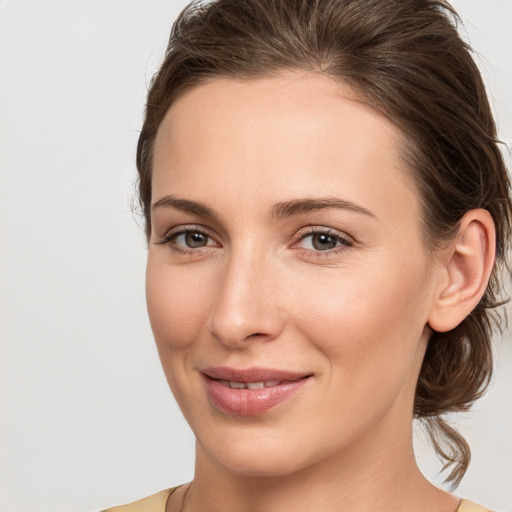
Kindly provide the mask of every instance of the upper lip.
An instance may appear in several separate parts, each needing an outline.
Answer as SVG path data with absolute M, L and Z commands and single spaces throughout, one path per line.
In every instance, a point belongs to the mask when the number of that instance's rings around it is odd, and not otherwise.
M 302 372 L 297 372 L 277 369 L 253 367 L 242 369 L 227 367 L 209 367 L 201 370 L 203 374 L 212 379 L 229 381 L 234 382 L 247 382 L 276 381 L 289 381 L 298 380 L 310 376 L 312 373 Z

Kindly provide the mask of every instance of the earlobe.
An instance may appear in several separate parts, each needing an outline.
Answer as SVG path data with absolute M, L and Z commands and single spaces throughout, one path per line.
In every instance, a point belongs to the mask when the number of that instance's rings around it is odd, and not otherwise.
M 485 292 L 495 262 L 495 228 L 493 220 L 488 211 L 483 209 L 474 209 L 465 214 L 461 221 L 458 233 L 447 249 L 443 250 L 443 255 L 438 274 L 438 283 L 433 307 L 430 313 L 428 324 L 431 328 L 438 332 L 445 332 L 454 328 L 466 318 L 477 305 Z

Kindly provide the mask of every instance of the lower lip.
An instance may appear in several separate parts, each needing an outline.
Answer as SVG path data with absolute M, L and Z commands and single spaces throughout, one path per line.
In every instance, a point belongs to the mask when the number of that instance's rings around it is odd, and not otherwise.
M 300 391 L 303 387 L 310 379 L 309 377 L 294 381 L 286 381 L 276 386 L 259 389 L 234 389 L 226 386 L 218 381 L 205 376 L 206 386 L 208 394 L 212 403 L 216 408 L 229 415 L 248 416 L 252 416 L 262 414 L 266 412 L 287 400 Z

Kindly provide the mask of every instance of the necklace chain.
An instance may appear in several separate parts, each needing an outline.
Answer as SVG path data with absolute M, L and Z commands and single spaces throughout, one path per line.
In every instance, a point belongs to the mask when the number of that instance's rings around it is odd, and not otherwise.
M 192 483 L 189 483 L 183 494 L 181 506 L 179 512 L 185 512 L 185 507 L 187 494 L 190 488 L 191 484 Z

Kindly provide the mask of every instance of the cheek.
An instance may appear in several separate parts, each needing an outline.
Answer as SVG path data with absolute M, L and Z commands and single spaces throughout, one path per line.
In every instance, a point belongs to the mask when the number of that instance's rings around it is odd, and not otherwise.
M 157 348 L 163 369 L 169 385 L 175 398 L 186 417 L 191 420 L 186 411 L 190 409 L 191 401 L 188 396 L 191 384 L 187 372 L 189 358 L 198 347 L 194 342 L 200 338 L 200 331 L 207 318 L 209 301 L 211 290 L 206 290 L 205 285 L 209 280 L 203 278 L 200 274 L 187 272 L 183 268 L 172 266 L 149 254 L 146 275 L 146 296 L 148 313 Z
M 418 374 L 425 347 L 423 343 L 424 320 L 420 305 L 423 283 L 418 277 L 406 279 L 408 274 L 398 273 L 395 284 L 388 273 L 384 279 L 367 271 L 365 275 L 354 272 L 341 278 L 339 282 L 331 279 L 331 288 L 339 291 L 329 295 L 329 300 L 323 299 L 325 289 L 319 281 L 310 287 L 310 293 L 301 295 L 302 333 L 322 356 L 324 361 L 326 390 L 320 411 L 313 411 L 318 420 L 318 428 L 337 435 L 332 429 L 347 433 L 342 442 L 349 442 L 366 429 L 374 425 L 391 410 L 402 418 L 409 418 Z
M 151 325 L 158 348 L 162 356 L 164 351 L 179 351 L 188 347 L 198 335 L 198 330 L 205 320 L 207 313 L 210 294 L 206 287 L 209 280 L 204 278 L 198 273 L 191 274 L 180 269 L 160 262 L 149 255 L 146 274 L 146 292 L 147 306 Z
M 388 264 L 374 267 L 374 271 L 368 269 L 364 272 L 353 271 L 333 273 L 329 279 L 310 280 L 307 294 L 296 292 L 295 296 L 296 318 L 301 318 L 302 330 L 330 362 L 333 369 L 343 368 L 343 372 L 358 380 L 363 373 L 371 380 L 373 375 L 387 376 L 391 377 L 402 368 L 406 371 L 412 360 L 417 357 L 416 351 L 426 323 L 426 297 L 428 286 L 421 268 L 396 261 L 394 265 Z

